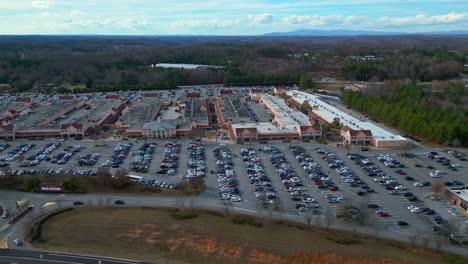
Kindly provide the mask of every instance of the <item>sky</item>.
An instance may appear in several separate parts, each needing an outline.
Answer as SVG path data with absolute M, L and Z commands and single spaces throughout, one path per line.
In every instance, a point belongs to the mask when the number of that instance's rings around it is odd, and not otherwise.
M 468 30 L 468 0 L 130 0 L 0 0 L 0 34 L 16 35 L 31 34 L 90 34 L 113 35 L 252 35 L 306 29 L 326 30 L 339 29 L 409 32 L 421 32 L 455 30 Z

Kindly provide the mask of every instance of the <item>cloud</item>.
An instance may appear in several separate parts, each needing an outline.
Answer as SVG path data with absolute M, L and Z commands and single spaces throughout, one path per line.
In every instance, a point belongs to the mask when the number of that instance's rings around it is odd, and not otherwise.
M 239 24 L 244 20 L 240 18 L 236 19 L 224 19 L 214 18 L 216 19 L 204 20 L 178 21 L 171 24 L 172 27 L 183 28 L 183 27 L 198 28 L 228 28 Z
M 352 16 L 332 15 L 328 16 L 314 15 L 294 15 L 292 16 L 285 17 L 281 20 L 285 23 L 294 25 L 299 24 L 307 24 L 313 26 L 324 26 L 334 24 L 356 23 L 362 19 L 356 16 Z
M 271 14 L 265 13 L 263 14 L 251 15 L 247 16 L 251 23 L 256 24 L 261 23 L 265 24 L 270 23 L 273 21 L 273 15 Z
M 127 19 L 118 23 L 118 26 L 129 29 L 143 29 L 148 27 L 152 24 L 147 20 L 145 19 Z M 108 21 L 104 21 L 104 25 L 106 25 L 115 23 L 117 22 L 110 20 L 106 20 Z
M 430 25 L 447 24 L 468 21 L 468 13 L 460 13 L 453 12 L 443 15 L 436 15 L 430 16 L 426 14 L 419 14 L 415 16 L 401 17 L 388 17 L 388 16 L 380 18 L 380 22 L 391 25 L 396 26 L 401 26 L 424 25 Z
M 48 9 L 52 7 L 55 3 L 55 1 L 53 0 L 35 0 L 37 1 L 32 1 L 31 3 L 34 8 L 43 9 Z

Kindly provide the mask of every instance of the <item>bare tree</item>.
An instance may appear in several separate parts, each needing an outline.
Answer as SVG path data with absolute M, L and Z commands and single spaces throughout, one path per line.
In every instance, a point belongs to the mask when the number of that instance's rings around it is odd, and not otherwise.
M 309 210 L 305 212 L 304 217 L 306 223 L 310 228 L 311 222 L 312 224 L 313 217 L 312 212 Z
M 229 209 L 228 205 L 229 207 L 229 202 L 225 200 L 224 199 L 223 204 L 224 212 L 225 216 L 228 216 L 229 214 Z
M 193 197 L 189 197 L 191 198 L 188 200 L 188 207 L 190 208 L 194 208 L 195 203 L 195 199 L 194 201 Z
M 439 180 L 436 180 L 432 185 L 433 198 L 438 200 L 442 198 L 444 190 L 445 190 L 445 185 L 443 181 Z
M 325 210 L 323 217 L 324 224 L 326 228 L 326 229 L 328 232 L 330 227 L 336 220 L 336 214 L 330 209 L 332 208 L 327 207 Z
M 313 224 L 316 230 L 318 230 L 321 226 L 321 218 L 318 217 L 318 215 L 315 215 L 313 218 Z
M 419 238 L 419 234 L 415 232 L 413 233 L 408 236 L 408 240 L 412 247 L 414 248 L 418 238 Z
M 426 250 L 427 250 L 429 246 L 430 239 L 431 238 L 427 236 L 423 236 L 420 238 L 421 246 Z
M 440 252 L 441 248 L 445 246 L 447 244 L 447 240 L 444 237 L 439 235 L 435 235 L 434 242 L 434 249 L 436 252 Z
M 117 188 L 122 188 L 128 186 L 130 183 L 130 181 L 128 177 L 128 170 L 124 168 L 119 168 L 115 173 L 113 180 L 113 186 Z
M 106 206 L 110 206 L 111 204 L 111 198 L 110 197 L 106 197 L 105 202 Z
M 112 175 L 110 172 L 109 168 L 105 167 L 100 167 L 97 169 L 96 176 L 96 181 L 99 185 L 107 187 L 112 185 Z
M 367 203 L 365 206 L 361 204 L 363 203 L 356 204 L 356 201 L 355 201 L 351 199 L 345 203 L 341 206 L 338 209 L 337 215 L 345 222 L 351 224 L 353 229 L 353 232 L 356 232 L 358 227 L 364 225 L 367 221 Z
M 444 228 L 448 236 L 448 239 L 452 238 L 452 234 L 456 234 L 460 232 L 460 226 L 461 226 L 458 222 L 458 218 L 450 218 L 444 226 Z
M 281 203 L 280 202 L 276 202 L 278 203 L 275 203 L 273 208 L 277 213 L 279 219 L 282 220 L 283 218 L 283 216 L 285 212 L 283 209 L 283 207 Z
M 260 217 L 263 217 L 263 213 L 266 205 L 267 200 L 265 195 L 261 195 L 258 199 L 257 207 L 258 211 Z
M 183 209 L 184 205 L 184 203 L 182 199 L 183 198 L 178 197 L 177 199 L 176 197 L 175 204 L 176 208 L 180 210 Z

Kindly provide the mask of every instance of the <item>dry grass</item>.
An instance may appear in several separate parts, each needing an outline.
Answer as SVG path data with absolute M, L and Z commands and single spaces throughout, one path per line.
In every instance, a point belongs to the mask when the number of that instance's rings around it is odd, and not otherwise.
M 325 234 L 321 231 L 302 230 L 292 225 L 265 222 L 262 228 L 245 225 L 231 224 L 232 216 L 226 217 L 198 210 L 198 218 L 177 220 L 170 216 L 173 211 L 166 209 L 132 208 L 79 208 L 52 218 L 43 225 L 43 238 L 45 242 L 37 245 L 42 248 L 60 251 L 128 258 L 150 262 L 179 264 L 186 263 L 247 263 L 251 264 L 320 263 L 396 263 L 443 263 L 438 255 L 420 250 L 398 248 L 384 241 L 366 240 L 361 239 L 361 243 L 349 245 L 338 245 L 326 239 L 326 235 L 337 235 L 339 234 Z M 343 236 L 350 236 L 350 234 L 339 233 Z

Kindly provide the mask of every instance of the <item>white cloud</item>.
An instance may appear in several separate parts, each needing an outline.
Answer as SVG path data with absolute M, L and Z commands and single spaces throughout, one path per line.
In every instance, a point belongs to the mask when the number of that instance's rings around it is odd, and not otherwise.
M 228 28 L 239 24 L 244 20 L 239 18 L 237 19 L 224 19 L 214 18 L 216 19 L 204 20 L 179 21 L 171 24 L 172 27 L 183 28 L 183 27 L 200 28 Z
M 252 15 L 247 16 L 251 23 L 257 24 L 260 23 L 265 23 L 263 24 L 271 23 L 273 20 L 273 15 L 271 14 L 266 13 L 262 14 Z
M 364 17 L 358 16 L 347 16 L 349 17 L 345 17 L 344 22 L 346 24 L 358 24 L 364 21 L 365 19 Z
M 358 20 L 358 17 L 352 16 L 344 17 L 346 16 L 338 15 L 323 16 L 319 15 L 294 15 L 292 16 L 284 17 L 283 22 L 287 24 L 307 24 L 313 26 L 324 26 L 333 24 L 354 23 Z
M 468 21 L 468 13 L 460 13 L 453 12 L 443 15 L 436 15 L 430 16 L 426 14 L 419 14 L 415 16 L 403 17 L 388 17 L 388 16 L 380 18 L 380 22 L 391 25 L 396 26 L 401 26 L 424 25 L 431 25 L 444 24 L 455 23 L 459 22 Z
M 31 3 L 34 8 L 42 9 L 46 9 L 50 8 L 54 5 L 55 1 L 53 0 L 34 0 L 36 1 L 32 1 Z
M 148 20 L 144 19 L 126 19 L 124 20 L 119 22 L 118 25 L 121 27 L 129 29 L 138 29 L 145 28 L 151 25 L 151 24 Z M 105 25 L 108 24 L 117 23 L 114 21 L 109 20 L 107 21 L 103 21 Z

